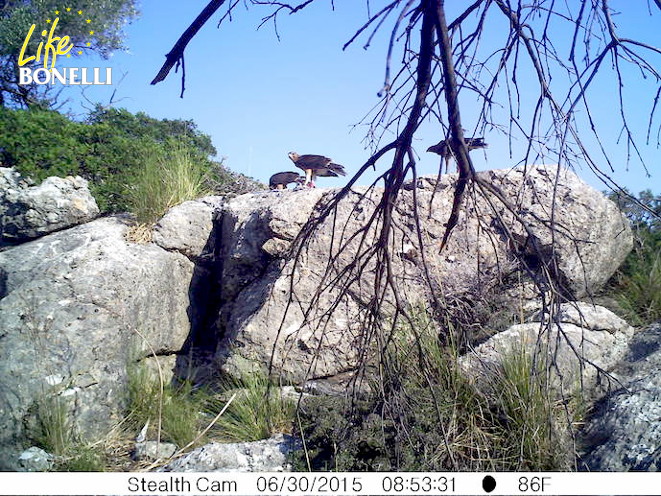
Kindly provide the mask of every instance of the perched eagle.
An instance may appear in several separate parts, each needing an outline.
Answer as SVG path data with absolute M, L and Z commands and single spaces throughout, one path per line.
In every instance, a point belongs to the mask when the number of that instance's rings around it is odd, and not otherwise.
M 315 188 L 314 180 L 318 177 L 331 177 L 346 176 L 343 166 L 332 162 L 330 158 L 324 156 L 307 154 L 302 156 L 295 152 L 291 152 L 287 155 L 293 161 L 296 166 L 305 171 L 306 177 L 306 186 Z
M 287 185 L 291 183 L 304 184 L 305 180 L 305 177 L 296 172 L 287 171 L 285 172 L 280 172 L 272 175 L 269 181 L 269 185 L 270 189 L 274 190 L 278 190 L 287 189 Z
M 442 140 L 438 143 L 428 148 L 426 152 L 432 152 L 438 154 L 445 160 L 446 168 L 446 174 L 448 171 L 449 161 L 453 154 L 452 150 L 446 140 Z M 483 148 L 487 148 L 488 146 L 483 137 L 475 137 L 471 138 L 464 138 L 464 142 L 467 147 L 469 152 L 474 149 Z

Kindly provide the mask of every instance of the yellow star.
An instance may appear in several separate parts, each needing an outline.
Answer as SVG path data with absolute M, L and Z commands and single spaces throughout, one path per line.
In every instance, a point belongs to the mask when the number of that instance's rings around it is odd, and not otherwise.
M 47 19 L 46 22 L 50 24 L 52 22 L 51 19 Z
M 88 33 L 91 35 L 95 34 L 94 33 L 94 31 L 92 30 Z
M 59 11 L 55 11 L 55 13 L 54 11 L 55 15 L 59 15 Z
M 91 19 L 87 19 L 86 22 L 86 23 L 90 24 L 88 23 L 91 23 Z
M 70 6 L 69 8 L 68 6 L 66 9 L 67 12 L 70 12 L 71 10 Z
M 83 11 L 81 10 L 79 10 L 78 13 L 80 15 L 82 15 Z
M 84 54 L 83 53 L 82 49 L 81 51 L 80 49 L 77 53 L 80 55 Z
M 92 43 L 88 42 L 87 41 L 86 46 L 90 47 L 92 45 L 90 44 Z
M 67 58 L 70 58 L 71 56 L 70 52 L 69 54 L 68 52 L 66 55 Z

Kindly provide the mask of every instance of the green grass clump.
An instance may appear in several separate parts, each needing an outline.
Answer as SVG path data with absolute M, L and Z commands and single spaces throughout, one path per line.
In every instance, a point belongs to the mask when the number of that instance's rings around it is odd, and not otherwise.
M 250 374 L 246 374 L 239 380 L 233 380 L 227 379 L 223 384 L 223 388 L 228 392 L 237 392 L 236 396 L 225 412 L 219 419 L 214 428 L 214 433 L 225 442 L 242 442 L 253 441 L 268 438 L 279 432 L 290 432 L 295 418 L 295 401 L 283 396 L 281 388 L 272 385 L 263 373 L 255 372 Z M 224 394 L 220 398 L 226 398 L 229 394 Z
M 496 374 L 494 379 L 493 390 L 497 395 L 495 404 L 501 415 L 501 436 L 506 442 L 501 445 L 506 458 L 519 470 L 557 470 L 564 467 L 571 455 L 570 447 L 562 444 L 563 434 L 558 428 L 562 421 L 563 413 L 548 387 L 548 374 L 544 368 L 536 364 L 527 350 L 520 346 L 515 348 L 503 357 L 500 373 Z
M 66 455 L 56 458 L 56 463 L 55 470 L 65 472 L 102 472 L 107 470 L 107 465 L 106 458 L 101 448 L 90 445 L 79 444 L 73 447 Z
M 32 410 L 32 421 L 29 434 L 35 444 L 54 456 L 54 471 L 69 472 L 83 471 L 88 472 L 104 471 L 106 467 L 105 458 L 101 448 L 85 442 L 77 436 L 75 428 L 71 421 L 69 405 L 65 397 L 55 394 L 45 395 L 34 404 Z
M 187 149 L 174 144 L 166 152 L 144 155 L 142 166 L 136 170 L 131 182 L 126 188 L 126 199 L 129 211 L 135 215 L 139 224 L 151 224 L 155 222 L 170 208 L 185 201 L 192 200 L 211 193 L 206 185 L 208 168 L 203 162 L 196 160 Z
M 128 381 L 128 392 L 127 427 L 134 432 L 138 432 L 148 423 L 147 438 L 152 440 L 169 441 L 182 448 L 195 440 L 197 445 L 202 444 L 207 439 L 203 436 L 199 436 L 204 427 L 204 411 L 210 397 L 206 391 L 202 390 L 193 391 L 190 383 L 184 383 L 180 385 L 163 384 L 145 366 L 135 365 L 129 368 Z
M 34 417 L 34 423 L 31 429 L 31 436 L 36 443 L 43 449 L 48 452 L 57 455 L 66 453 L 74 443 L 73 430 L 69 418 L 69 409 L 66 400 L 58 395 L 48 395 L 38 400 L 34 405 L 33 413 Z
M 206 439 L 198 437 L 204 426 L 204 421 L 202 413 L 208 401 L 208 394 L 203 391 L 192 392 L 190 384 L 186 383 L 176 388 L 169 387 L 163 404 L 162 417 L 162 425 L 163 437 L 182 448 L 195 440 L 202 441 Z
M 238 380 L 226 380 L 223 384 L 224 391 L 214 393 L 204 389 L 193 390 L 188 382 L 180 385 L 163 384 L 143 366 L 136 365 L 129 368 L 127 425 L 130 430 L 138 433 L 149 421 L 148 438 L 172 442 L 181 448 L 187 446 L 198 446 L 212 439 L 224 442 L 244 442 L 268 438 L 277 432 L 290 432 L 294 418 L 295 402 L 283 397 L 280 388 L 269 386 L 269 382 L 263 374 L 255 373 Z M 233 393 L 237 394 L 221 415 L 217 416 L 226 406 Z

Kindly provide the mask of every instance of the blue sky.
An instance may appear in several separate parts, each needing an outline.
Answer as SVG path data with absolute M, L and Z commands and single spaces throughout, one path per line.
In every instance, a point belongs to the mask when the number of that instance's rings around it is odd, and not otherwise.
M 377 93 L 382 87 L 389 24 L 376 36 L 368 50 L 362 48 L 365 37 L 343 52 L 341 47 L 368 18 L 363 0 L 335 0 L 335 11 L 330 10 L 331 0 L 320 0 L 293 16 L 281 15 L 278 22 L 279 42 L 271 24 L 255 30 L 265 9 L 238 7 L 232 22 L 215 28 L 220 16 L 216 14 L 189 45 L 186 54 L 186 94 L 180 99 L 180 76 L 173 73 L 163 82 L 155 86 L 149 85 L 175 41 L 206 4 L 208 0 L 153 0 L 140 3 L 141 16 L 125 29 L 128 52 L 115 54 L 108 60 L 90 60 L 90 65 L 113 68 L 113 87 L 89 87 L 82 96 L 80 88 L 68 90 L 73 113 L 82 112 L 80 105 L 90 107 L 86 100 L 107 104 L 113 90 L 115 105 L 134 112 L 143 111 L 156 118 L 193 119 L 201 131 L 208 134 L 228 167 L 265 182 L 275 172 L 295 169 L 287 157 L 289 151 L 323 154 L 344 165 L 351 176 L 370 155 L 363 141 L 367 128 L 355 126 L 378 101 Z M 646 161 L 651 178 L 647 176 L 638 161 L 633 159 L 627 164 L 625 143 L 616 144 L 621 127 L 617 123 L 617 83 L 611 76 L 596 81 L 593 90 L 597 103 L 594 116 L 604 137 L 604 145 L 613 159 L 614 180 L 636 192 L 648 188 L 660 193 L 659 154 L 655 135 L 650 144 L 644 145 L 648 116 L 659 81 L 640 79 L 634 71 L 627 71 L 624 82 L 628 101 L 627 112 L 635 134 L 642 137 L 640 151 Z M 612 6 L 623 11 L 615 20 L 624 35 L 658 46 L 661 12 L 657 9 L 653 18 L 649 16 L 646 1 L 612 0 Z M 486 153 L 477 150 L 471 155 L 478 170 L 512 167 L 521 159 L 523 142 L 514 142 L 514 156 L 510 159 L 507 138 L 496 131 L 484 134 L 490 146 Z M 419 172 L 432 175 L 438 169 L 438 158 L 424 151 L 441 138 L 436 124 L 430 123 L 421 129 L 415 145 L 419 156 Z M 479 108 L 473 97 L 463 99 L 462 116 L 465 128 L 471 130 Z M 585 168 L 578 168 L 579 175 L 599 189 L 605 189 Z M 322 179 L 318 185 L 337 186 L 347 179 Z M 557 32 L 558 49 L 562 50 L 570 34 Z M 486 43 L 500 43 L 495 25 L 494 32 L 486 38 Z M 373 11 L 379 10 L 383 1 L 371 0 Z M 657 69 L 661 67 L 659 56 L 649 58 Z M 452 2 L 452 7 L 458 8 L 471 2 Z M 581 126 L 590 141 L 588 125 Z

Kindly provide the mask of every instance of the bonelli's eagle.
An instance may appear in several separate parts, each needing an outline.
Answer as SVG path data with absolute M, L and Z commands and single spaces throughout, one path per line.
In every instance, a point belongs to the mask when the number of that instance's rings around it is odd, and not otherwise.
M 286 189 L 288 184 L 293 183 L 300 184 L 304 184 L 305 180 L 305 177 L 300 175 L 298 172 L 288 171 L 280 172 L 272 175 L 269 181 L 269 185 L 270 189 L 277 190 L 281 190 Z
M 309 187 L 316 187 L 314 183 L 315 177 L 332 177 L 345 176 L 346 174 L 343 166 L 332 162 L 332 159 L 324 156 L 311 154 L 301 155 L 295 152 L 291 152 L 287 155 L 293 161 L 296 166 L 305 171 L 306 177 L 306 185 Z
M 427 152 L 435 153 L 441 156 L 445 160 L 446 172 L 447 174 L 450 159 L 453 155 L 451 148 L 446 140 L 442 140 L 438 143 L 428 148 Z M 471 138 L 464 138 L 464 142 L 469 152 L 474 149 L 483 148 L 487 148 L 488 146 L 483 137 L 473 137 Z

